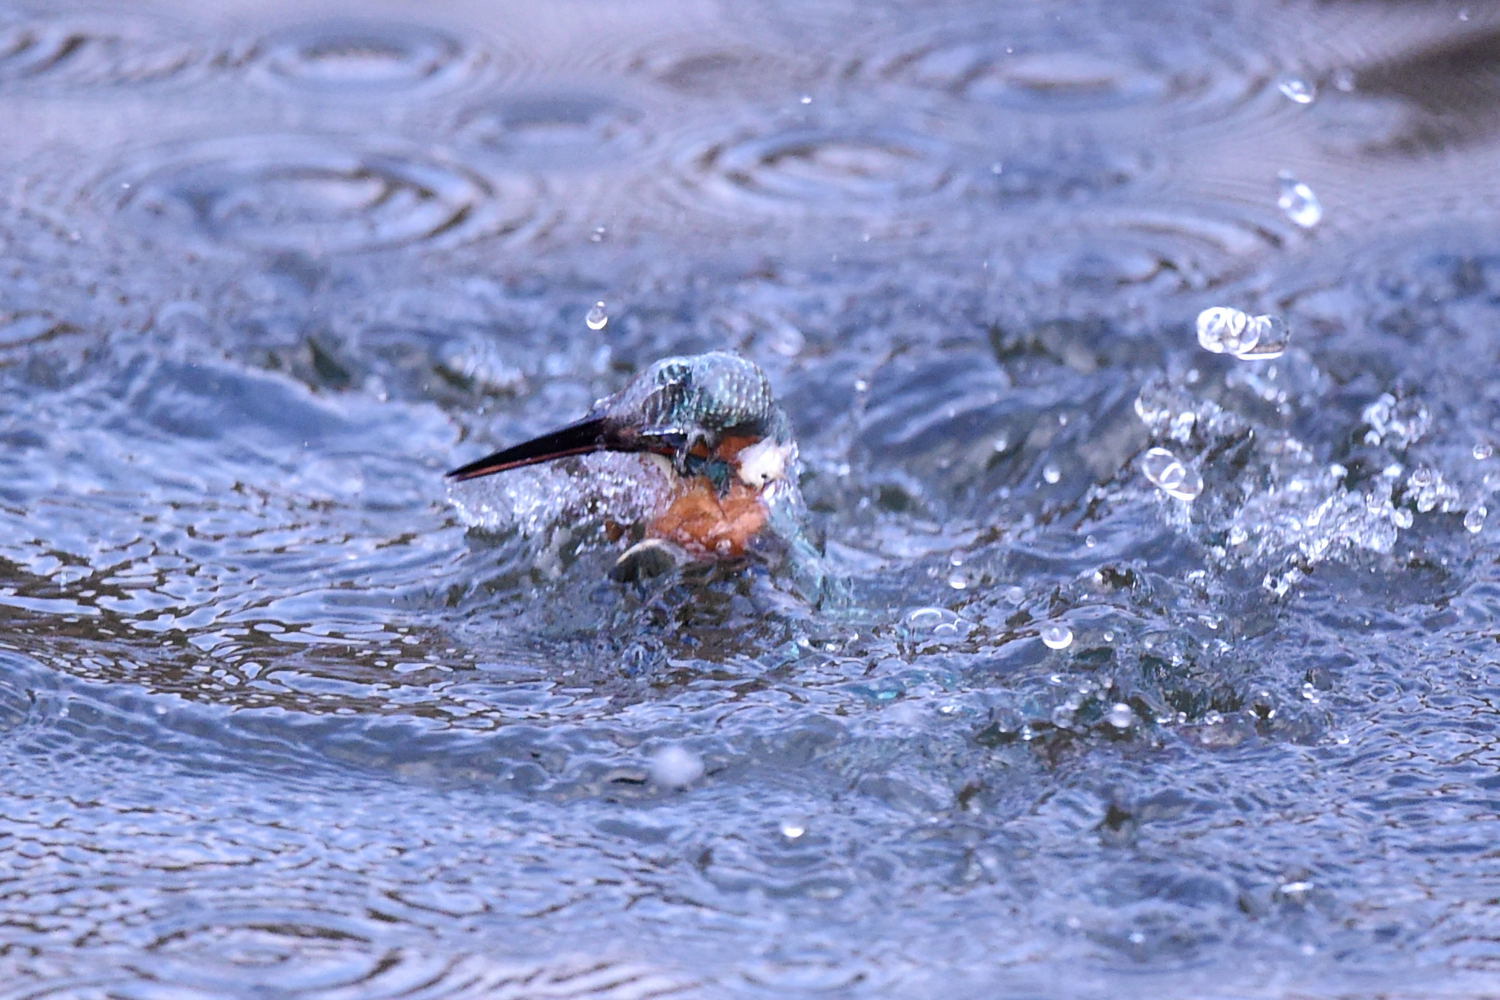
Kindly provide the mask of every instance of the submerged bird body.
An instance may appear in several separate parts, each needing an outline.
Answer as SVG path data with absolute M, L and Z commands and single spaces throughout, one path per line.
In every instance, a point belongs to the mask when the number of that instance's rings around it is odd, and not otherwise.
M 466 480 L 564 457 L 603 451 L 642 453 L 657 457 L 669 479 L 665 497 L 643 526 L 646 539 L 677 546 L 689 556 L 699 558 L 736 558 L 744 556 L 771 519 L 771 504 L 795 490 L 796 447 L 786 415 L 776 403 L 765 375 L 757 365 L 732 353 L 714 352 L 663 359 L 648 367 L 618 392 L 598 401 L 582 420 L 497 452 L 448 473 L 451 478 Z

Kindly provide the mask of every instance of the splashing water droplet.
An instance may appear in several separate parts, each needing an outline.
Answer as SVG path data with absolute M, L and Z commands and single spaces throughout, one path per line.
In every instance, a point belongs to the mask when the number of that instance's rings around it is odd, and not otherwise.
M 1065 625 L 1057 623 L 1052 623 L 1043 626 L 1040 631 L 1041 641 L 1049 648 L 1055 650 L 1061 650 L 1070 646 L 1073 640 L 1073 634 L 1070 628 Z
M 1472 450 L 1473 458 L 1477 461 L 1483 461 L 1489 459 L 1493 454 L 1493 449 L 1491 445 L 1482 442 L 1474 446 Z
M 1116 703 L 1106 712 L 1105 722 L 1116 729 L 1123 730 L 1131 728 L 1136 722 L 1136 716 L 1133 710 L 1127 703 Z
M 1318 198 L 1310 187 L 1285 171 L 1278 176 L 1278 206 L 1293 223 L 1304 228 L 1312 228 L 1322 220 L 1323 208 Z
M 1481 504 L 1467 511 L 1463 520 L 1464 527 L 1472 534 L 1477 534 L 1482 530 L 1487 516 L 1487 508 Z
M 1250 346 L 1234 353 L 1236 357 L 1242 360 L 1271 360 L 1283 356 L 1290 338 L 1290 331 L 1286 323 L 1278 317 L 1266 315 L 1252 317 L 1248 324 Z
M 1045 466 L 1042 472 L 1043 479 L 1049 484 L 1057 484 L 1061 478 L 1061 470 L 1055 465 L 1050 464 Z
M 1199 313 L 1196 322 L 1197 337 L 1201 346 L 1212 353 L 1225 353 L 1236 354 L 1255 345 L 1250 341 L 1249 316 L 1239 309 L 1221 306 L 1205 309 Z
M 1228 353 L 1241 360 L 1270 360 L 1281 356 L 1289 345 L 1290 331 L 1286 323 L 1278 317 L 1269 315 L 1252 316 L 1237 308 L 1220 306 L 1203 310 L 1197 317 L 1196 328 L 1200 346 L 1213 353 Z
M 798 819 L 789 819 L 781 820 L 779 827 L 782 836 L 789 840 L 795 840 L 804 836 L 807 831 L 806 823 Z
M 1298 105 L 1309 105 L 1316 99 L 1316 85 L 1305 79 L 1292 74 L 1281 79 L 1278 83 L 1278 89 L 1287 98 Z
M 584 321 L 590 330 L 597 331 L 604 329 L 609 321 L 604 301 L 597 301 L 588 311 Z
M 1202 477 L 1197 471 L 1185 465 L 1169 450 L 1157 447 L 1148 450 L 1142 458 L 1142 469 L 1148 480 L 1168 495 L 1186 501 L 1191 501 L 1201 494 L 1203 487 Z

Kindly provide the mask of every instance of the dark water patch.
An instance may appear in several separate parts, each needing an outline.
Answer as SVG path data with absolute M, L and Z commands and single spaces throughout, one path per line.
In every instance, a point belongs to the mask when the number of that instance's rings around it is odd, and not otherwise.
M 154 84 L 208 71 L 211 51 L 181 37 L 173 23 L 145 19 L 135 15 L 69 13 L 64 11 L 36 17 L 0 12 L 0 80 L 15 86 L 33 86 L 49 88 L 109 88 Z
M 1371 152 L 1408 156 L 1431 154 L 1485 142 L 1500 121 L 1500 27 L 1486 26 L 1435 42 L 1385 62 L 1359 67 L 1355 84 L 1360 93 L 1399 101 L 1410 111 L 1401 133 L 1365 147 Z
M 512 176 L 491 179 L 459 164 L 376 141 L 290 135 L 231 138 L 154 149 L 140 155 L 99 184 L 98 197 L 143 232 L 163 238 L 188 235 L 210 245 L 264 252 L 299 251 L 315 255 L 396 249 L 418 245 L 440 246 L 476 239 L 524 239 L 538 224 L 538 188 L 534 179 Z
M 334 20 L 279 29 L 255 45 L 243 60 L 250 78 L 268 88 L 324 98 L 350 100 L 395 100 L 448 92 L 477 84 L 491 67 L 492 55 L 472 38 L 466 40 L 429 25 L 378 21 Z

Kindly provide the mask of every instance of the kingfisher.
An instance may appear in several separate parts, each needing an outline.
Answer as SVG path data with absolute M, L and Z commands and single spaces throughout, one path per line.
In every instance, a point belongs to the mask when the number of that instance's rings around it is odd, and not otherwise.
M 775 400 L 767 376 L 756 364 L 732 352 L 714 352 L 659 359 L 618 391 L 597 401 L 582 419 L 449 471 L 447 476 L 459 482 L 566 457 L 606 451 L 644 454 L 661 466 L 669 487 L 644 526 L 644 538 L 621 556 L 612 574 L 621 579 L 651 576 L 688 561 L 734 560 L 745 556 L 765 527 L 776 520 L 786 534 L 800 537 L 801 497 L 796 485 L 797 451 L 789 419 Z

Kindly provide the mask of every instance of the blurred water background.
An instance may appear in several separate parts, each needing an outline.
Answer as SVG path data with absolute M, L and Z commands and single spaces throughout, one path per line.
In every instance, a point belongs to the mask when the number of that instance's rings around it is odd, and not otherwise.
M 1480 0 L 1011 0 L 1007 2 L 665 1 L 1 3 L 0 19 L 0 998 L 900 997 L 1469 998 L 1500 996 L 1500 525 L 1500 424 L 1500 8 Z M 604 578 L 614 556 L 570 466 L 449 488 L 442 470 L 570 418 L 659 356 L 725 347 L 766 367 L 799 431 L 811 519 L 852 600 L 819 608 L 773 564 L 621 587 Z

